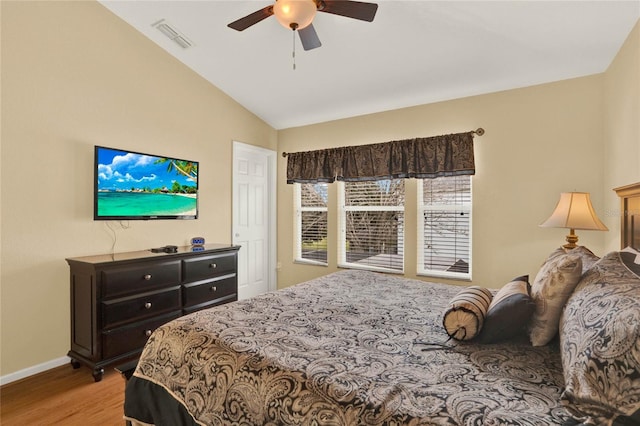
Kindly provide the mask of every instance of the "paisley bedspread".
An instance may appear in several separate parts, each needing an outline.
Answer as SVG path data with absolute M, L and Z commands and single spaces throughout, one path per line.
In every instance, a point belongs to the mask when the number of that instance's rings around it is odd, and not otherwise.
M 559 401 L 563 386 L 562 368 L 557 344 L 534 348 L 526 341 L 485 345 L 450 341 L 442 325 L 442 315 L 450 299 L 459 291 L 458 287 L 369 272 L 348 270 L 335 273 L 288 288 L 184 316 L 157 329 L 148 341 L 133 377 L 126 386 L 125 417 L 140 424 L 269 425 L 560 425 L 570 418 Z

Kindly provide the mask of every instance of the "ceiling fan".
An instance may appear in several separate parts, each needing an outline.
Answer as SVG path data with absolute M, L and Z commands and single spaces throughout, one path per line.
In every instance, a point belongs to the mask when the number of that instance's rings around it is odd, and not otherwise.
M 374 19 L 378 6 L 374 3 L 340 0 L 276 0 L 274 4 L 270 5 L 228 24 L 229 27 L 238 31 L 242 31 L 274 14 L 278 20 L 284 27 L 298 32 L 304 50 L 310 50 L 321 46 L 321 43 L 313 26 L 312 21 L 317 11 L 324 12 L 370 22 Z

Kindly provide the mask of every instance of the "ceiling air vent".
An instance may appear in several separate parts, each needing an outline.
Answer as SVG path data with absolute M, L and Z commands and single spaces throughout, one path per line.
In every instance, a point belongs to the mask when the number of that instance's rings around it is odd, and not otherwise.
M 163 19 L 160 20 L 151 25 L 157 29 L 166 36 L 181 47 L 181 48 L 186 49 L 194 45 L 189 39 L 188 39 L 174 27 L 168 23 Z

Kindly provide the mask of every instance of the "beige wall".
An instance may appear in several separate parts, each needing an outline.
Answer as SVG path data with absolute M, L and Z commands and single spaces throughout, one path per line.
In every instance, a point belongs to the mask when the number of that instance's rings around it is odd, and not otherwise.
M 1 376 L 65 356 L 69 348 L 69 270 L 64 258 L 110 252 L 114 244 L 115 251 L 137 250 L 169 244 L 184 245 L 192 236 L 201 235 L 211 242 L 229 243 L 231 239 L 231 170 L 232 140 L 238 140 L 276 150 L 277 132 L 186 67 L 96 2 L 2 2 L 2 97 L 1 316 Z M 200 160 L 200 219 L 192 221 L 168 221 L 130 222 L 122 227 L 114 222 L 116 241 L 104 222 L 93 222 L 92 215 L 93 145 L 101 145 Z
M 562 191 L 590 191 L 597 212 L 602 212 L 603 152 L 602 139 L 603 93 L 602 74 L 588 77 L 370 115 L 280 131 L 278 145 L 280 151 L 293 152 L 337 146 L 381 142 L 398 139 L 462 132 L 482 127 L 487 131 L 484 136 L 475 138 L 476 174 L 473 178 L 473 284 L 498 288 L 515 276 L 526 274 L 535 275 L 540 264 L 549 252 L 563 243 L 567 230 L 538 227 L 551 213 Z M 336 249 L 329 252 L 329 267 L 293 264 L 293 236 L 290 224 L 293 219 L 293 202 L 292 185 L 285 185 L 286 159 L 279 157 L 279 258 L 282 265 L 278 275 L 279 285 L 283 287 L 336 270 Z M 411 230 L 416 229 L 415 200 L 415 181 L 408 181 L 405 238 L 405 276 L 415 277 L 416 263 L 415 234 Z M 578 233 L 581 242 L 599 254 L 603 251 L 604 233 L 583 231 Z M 330 247 L 335 249 L 336 219 L 335 210 L 329 216 Z
M 606 251 L 618 250 L 620 242 L 620 215 L 621 211 L 619 199 L 612 189 L 618 187 L 634 183 L 640 182 L 640 20 L 636 25 L 605 74 L 604 82 L 605 92 L 605 110 L 603 140 L 605 151 L 605 174 L 603 183 L 604 187 L 605 213 L 603 220 L 610 230 L 606 237 Z
M 590 191 L 598 213 L 618 206 L 610 187 L 639 181 L 639 64 L 640 32 L 637 27 L 606 74 L 276 132 L 95 2 L 1 2 L 0 1 L 2 64 L 1 195 L 0 376 L 61 358 L 69 348 L 69 290 L 67 257 L 109 252 L 114 240 L 105 223 L 92 221 L 93 146 L 97 144 L 196 159 L 201 162 L 201 218 L 196 221 L 130 222 L 127 229 L 116 227 L 115 251 L 135 250 L 167 244 L 183 244 L 193 235 L 203 235 L 210 241 L 229 242 L 231 230 L 231 140 L 239 140 L 283 152 L 465 131 L 482 126 L 488 132 L 475 140 L 478 172 L 474 179 L 474 284 L 496 287 L 519 273 L 534 274 L 545 255 L 564 240 L 565 231 L 537 227 L 551 213 L 560 191 Z M 335 252 L 328 268 L 292 264 L 292 187 L 284 184 L 285 160 L 279 156 L 278 203 L 279 287 L 283 287 L 335 270 Z M 579 232 L 581 242 L 600 254 L 619 240 L 617 233 Z M 407 250 L 407 277 L 415 267 L 415 251 Z M 408 228 L 417 218 L 407 213 Z M 414 244 L 416 238 L 409 233 L 406 244 Z

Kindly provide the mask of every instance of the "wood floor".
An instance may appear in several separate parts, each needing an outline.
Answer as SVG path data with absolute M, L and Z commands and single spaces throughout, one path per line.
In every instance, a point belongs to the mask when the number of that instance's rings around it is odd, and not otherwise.
M 2 426 L 24 425 L 105 426 L 115 425 L 124 426 L 123 413 L 124 389 L 125 381 L 119 373 L 110 368 L 105 368 L 105 374 L 101 382 L 94 382 L 90 369 L 83 367 L 74 370 L 69 364 L 22 380 L 5 385 L 0 388 L 0 422 Z

